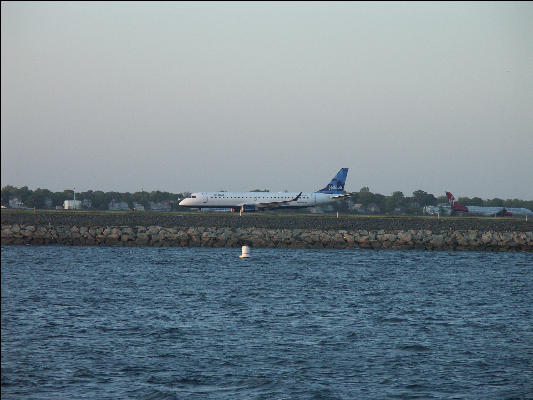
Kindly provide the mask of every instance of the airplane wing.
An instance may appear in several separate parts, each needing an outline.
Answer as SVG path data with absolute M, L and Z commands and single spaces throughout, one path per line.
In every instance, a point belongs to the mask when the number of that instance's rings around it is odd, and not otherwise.
M 263 210 L 280 206 L 281 205 L 290 203 L 298 200 L 303 192 L 300 192 L 294 199 L 281 201 L 277 201 L 262 203 L 258 203 L 257 202 L 256 207 Z

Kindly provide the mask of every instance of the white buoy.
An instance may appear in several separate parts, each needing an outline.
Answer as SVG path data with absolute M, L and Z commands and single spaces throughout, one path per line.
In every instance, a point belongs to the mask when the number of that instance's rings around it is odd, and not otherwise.
M 246 258 L 250 257 L 250 247 L 246 245 L 245 245 L 243 246 L 242 247 L 242 254 L 238 257 L 242 258 Z

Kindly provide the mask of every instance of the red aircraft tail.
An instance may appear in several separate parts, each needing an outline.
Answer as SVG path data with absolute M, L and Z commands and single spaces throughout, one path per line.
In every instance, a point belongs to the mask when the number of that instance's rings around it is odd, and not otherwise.
M 453 211 L 463 211 L 468 212 L 468 208 L 465 206 L 459 203 L 455 198 L 452 193 L 448 192 L 446 192 L 446 195 L 448 199 L 450 205 Z

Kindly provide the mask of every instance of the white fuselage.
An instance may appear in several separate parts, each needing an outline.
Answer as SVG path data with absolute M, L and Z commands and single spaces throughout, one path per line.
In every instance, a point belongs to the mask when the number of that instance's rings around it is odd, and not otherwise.
M 492 216 L 502 211 L 504 207 L 492 207 L 472 206 L 466 206 L 468 209 L 468 213 L 472 215 Z
M 239 208 L 243 206 L 259 205 L 268 203 L 287 202 L 274 207 L 277 208 L 293 208 L 310 207 L 332 201 L 335 195 L 315 192 L 304 192 L 300 193 L 292 192 L 198 192 L 183 200 L 178 204 L 181 206 L 199 208 Z M 299 195 L 298 199 L 294 201 L 290 201 L 294 199 Z
M 506 210 L 514 215 L 533 215 L 533 211 L 529 209 L 525 208 L 506 208 Z
M 495 207 L 469 206 L 465 206 L 468 208 L 468 213 L 474 215 L 492 216 L 504 210 L 510 213 L 514 216 L 523 215 L 532 215 L 533 213 L 531 210 L 524 208 L 517 208 Z

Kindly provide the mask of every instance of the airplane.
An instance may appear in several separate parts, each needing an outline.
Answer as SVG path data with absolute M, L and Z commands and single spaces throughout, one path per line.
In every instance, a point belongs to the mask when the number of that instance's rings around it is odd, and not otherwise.
M 533 211 L 526 208 L 516 208 L 494 207 L 471 206 L 467 206 L 460 204 L 450 192 L 446 192 L 446 193 L 451 209 L 452 216 L 456 213 L 466 212 L 470 214 L 488 216 L 506 216 L 529 215 L 533 215 Z
M 312 192 L 301 192 L 297 193 L 279 192 L 201 192 L 193 193 L 178 204 L 181 206 L 201 209 L 204 208 L 229 208 L 233 212 L 245 212 L 262 211 L 276 209 L 292 209 L 310 207 L 336 200 L 337 199 L 347 197 L 351 195 L 343 192 L 348 171 L 348 168 L 341 168 L 332 180 L 322 189 Z

